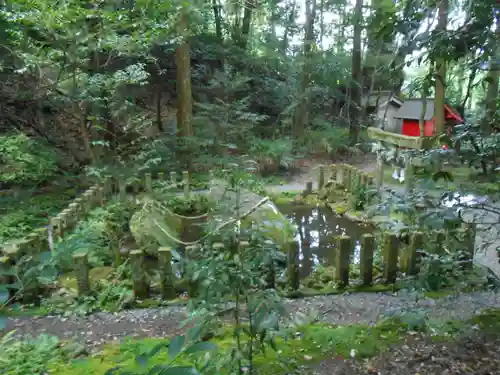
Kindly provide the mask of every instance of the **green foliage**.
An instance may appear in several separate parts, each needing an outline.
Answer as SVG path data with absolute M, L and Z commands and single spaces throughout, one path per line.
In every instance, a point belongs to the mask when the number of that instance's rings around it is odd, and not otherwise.
M 57 170 L 56 155 L 54 151 L 24 134 L 19 134 L 10 136 L 0 136 L 0 184 L 38 184 L 44 182 L 55 174 Z
M 2 243 L 12 239 L 20 239 L 35 228 L 45 226 L 48 221 L 48 217 L 54 216 L 59 213 L 64 206 L 76 195 L 74 189 L 62 189 L 55 187 L 54 191 L 50 191 L 46 194 L 40 195 L 36 194 L 36 191 L 28 190 L 24 190 L 20 192 L 18 197 L 5 195 L 0 195 L 0 242 Z
M 12 335 L 16 332 L 13 331 L 0 338 L 0 351 L 2 354 L 0 357 L 0 373 L 7 375 L 37 375 L 47 373 L 48 368 L 52 362 L 63 360 L 63 353 L 60 349 L 61 343 L 57 338 L 45 335 L 41 335 L 40 337 L 35 339 L 21 340 L 15 339 Z
M 72 270 L 72 257 L 74 253 L 81 251 L 89 251 L 89 261 L 92 267 L 96 267 L 111 264 L 115 261 L 117 249 L 121 247 L 123 241 L 130 237 L 129 221 L 136 209 L 135 203 L 128 201 L 111 200 L 106 207 L 99 207 L 89 212 L 85 220 L 79 222 L 75 229 L 64 237 L 60 242 L 54 244 L 54 254 L 55 260 L 60 270 Z
M 44 309 L 52 314 L 67 316 L 74 315 L 82 316 L 101 311 L 115 312 L 134 306 L 134 296 L 132 287 L 131 270 L 129 265 L 126 263 L 120 266 L 116 271 L 111 273 L 106 277 L 95 280 L 91 280 L 92 284 L 92 291 L 90 295 L 80 297 L 76 296 L 74 290 L 65 290 L 63 284 L 60 290 L 49 297 L 42 300 L 41 305 Z

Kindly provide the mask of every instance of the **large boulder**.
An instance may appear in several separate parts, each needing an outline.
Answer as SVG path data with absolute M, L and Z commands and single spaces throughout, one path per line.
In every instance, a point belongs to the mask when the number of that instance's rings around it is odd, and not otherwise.
M 212 186 L 208 194 L 208 198 L 216 202 L 217 211 L 216 218 L 221 224 L 237 217 L 245 216 L 241 223 L 241 227 L 253 229 L 260 232 L 279 245 L 283 245 L 294 239 L 296 231 L 296 227 L 281 213 L 273 202 L 269 200 L 262 204 L 261 203 L 265 198 L 245 189 L 241 190 L 239 196 L 233 191 L 228 191 L 226 182 L 220 181 L 215 181 Z
M 146 200 L 139 210 L 133 214 L 129 224 L 131 232 L 138 246 L 149 253 L 156 253 L 158 247 L 177 247 L 177 242 L 173 239 L 179 239 L 182 231 L 182 220 L 177 216 L 173 215 L 168 211 L 162 209 L 152 200 Z

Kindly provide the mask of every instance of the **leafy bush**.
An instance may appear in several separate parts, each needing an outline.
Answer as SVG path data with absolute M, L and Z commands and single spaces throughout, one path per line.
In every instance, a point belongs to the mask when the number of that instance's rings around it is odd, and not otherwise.
M 324 121 L 320 119 L 316 119 L 315 127 L 307 130 L 307 133 L 305 137 L 306 143 L 305 145 L 306 151 L 318 154 L 324 154 L 330 157 L 334 157 L 336 154 L 345 152 L 349 143 L 348 132 L 347 128 L 337 127 L 330 122 Z
M 45 181 L 57 171 L 56 158 L 56 154 L 42 144 L 22 134 L 7 136 L 0 136 L 0 184 L 17 184 L 40 183 Z
M 257 161 L 260 172 L 264 175 L 277 172 L 280 167 L 289 169 L 293 160 L 292 155 L 292 143 L 291 139 L 283 138 L 278 139 L 255 139 L 252 143 L 249 150 L 251 157 Z
M 11 239 L 17 238 L 21 238 L 35 228 L 40 227 L 47 224 L 47 218 L 56 215 L 73 198 L 75 194 L 74 190 L 66 190 L 44 195 L 31 195 L 31 192 L 22 193 L 20 197 L 14 198 L 10 196 L 0 196 L 0 242 L 5 242 Z
M 3 353 L 0 357 L 0 373 L 4 375 L 38 375 L 47 373 L 47 369 L 49 364 L 54 361 L 61 360 L 63 356 L 63 352 L 59 349 L 60 345 L 59 340 L 55 337 L 45 335 L 41 335 L 39 338 L 20 341 L 13 338 L 14 331 L 13 331 L 0 338 L 0 353 Z

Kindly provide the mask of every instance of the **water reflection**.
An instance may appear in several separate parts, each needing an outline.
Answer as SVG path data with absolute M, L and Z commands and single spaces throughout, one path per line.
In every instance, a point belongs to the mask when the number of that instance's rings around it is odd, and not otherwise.
M 351 221 L 335 216 L 329 209 L 317 207 L 311 208 L 292 206 L 280 206 L 280 211 L 289 218 L 290 222 L 294 224 L 298 227 L 297 238 L 299 245 L 299 256 L 301 277 L 307 277 L 319 265 L 326 266 L 334 264 L 335 258 L 336 237 L 340 235 L 348 235 L 354 240 L 351 263 L 359 263 L 359 255 L 360 247 L 359 240 L 361 235 L 368 231 Z

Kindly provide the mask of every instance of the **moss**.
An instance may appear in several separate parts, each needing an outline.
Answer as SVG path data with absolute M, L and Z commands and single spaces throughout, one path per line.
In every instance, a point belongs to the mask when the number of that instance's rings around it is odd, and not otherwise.
M 339 202 L 337 203 L 328 203 L 327 206 L 335 213 L 339 215 L 343 215 L 349 210 L 349 206 L 347 202 Z
M 492 309 L 487 309 L 478 315 L 474 316 L 471 320 L 471 323 L 476 325 L 483 330 L 494 333 L 500 333 L 500 308 L 490 308 Z
M 298 368 L 300 364 L 313 361 L 318 361 L 327 356 L 349 357 L 351 350 L 355 350 L 357 357 L 370 357 L 387 348 L 390 344 L 398 342 L 404 327 L 395 323 L 371 327 L 364 325 L 333 326 L 326 324 L 310 324 L 287 331 L 287 339 L 280 338 L 276 339 L 277 352 L 269 348 L 264 355 L 256 352 L 255 362 L 260 374 L 271 374 L 280 373 L 284 370 L 281 366 L 286 362 L 291 367 L 287 370 Z M 68 363 L 56 363 L 51 366 L 49 372 L 54 375 L 70 374 L 75 375 L 101 375 L 117 365 L 136 374 L 147 373 L 147 368 L 155 365 L 168 363 L 168 356 L 167 349 L 168 340 L 148 338 L 136 341 L 130 340 L 123 343 L 106 345 L 98 355 L 84 360 L 79 360 Z M 232 329 L 226 328 L 221 336 L 217 337 L 212 340 L 218 347 L 220 355 L 224 356 L 229 351 L 233 344 Z M 149 361 L 148 366 L 142 368 L 135 360 L 135 354 L 149 352 L 154 348 L 164 343 L 165 348 Z M 182 356 L 176 361 L 176 365 L 188 365 L 194 358 Z M 220 374 L 228 374 L 223 369 Z M 248 341 L 243 337 L 244 342 Z
M 100 280 L 107 279 L 111 276 L 115 269 L 112 267 L 98 267 L 92 268 L 89 272 L 89 277 L 91 284 L 91 286 L 95 286 Z M 77 289 L 77 284 L 74 272 L 70 272 L 59 277 L 58 280 L 58 284 L 62 287 L 68 291 L 71 291 L 76 293 Z
M 376 293 L 392 291 L 397 291 L 400 287 L 397 285 L 373 284 L 375 285 L 367 286 L 357 285 L 341 289 L 341 288 L 332 287 L 331 285 L 327 285 L 320 289 L 313 289 L 305 287 L 299 291 L 287 292 L 283 292 L 287 298 L 299 298 L 316 296 L 323 295 L 333 295 L 342 294 L 348 292 L 355 292 Z

